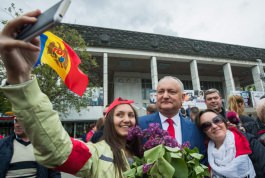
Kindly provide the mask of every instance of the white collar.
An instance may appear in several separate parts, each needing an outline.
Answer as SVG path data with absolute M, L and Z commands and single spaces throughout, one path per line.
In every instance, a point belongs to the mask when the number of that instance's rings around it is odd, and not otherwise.
M 178 126 L 180 123 L 180 117 L 178 112 L 176 115 L 170 118 L 171 119 L 173 120 L 174 124 Z M 160 120 L 161 118 L 161 123 L 168 122 L 166 120 L 169 118 L 163 115 L 159 112 Z

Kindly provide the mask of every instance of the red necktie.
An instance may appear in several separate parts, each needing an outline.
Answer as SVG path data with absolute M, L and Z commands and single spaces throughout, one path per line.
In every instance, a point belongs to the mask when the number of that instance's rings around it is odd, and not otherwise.
M 170 136 L 174 138 L 175 138 L 175 131 L 173 123 L 174 125 L 174 123 L 172 119 L 169 118 L 165 121 L 167 121 L 169 125 L 167 130 Z

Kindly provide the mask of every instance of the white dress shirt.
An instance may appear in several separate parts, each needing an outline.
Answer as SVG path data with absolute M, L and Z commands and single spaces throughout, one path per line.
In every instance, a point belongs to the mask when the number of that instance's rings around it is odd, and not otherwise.
M 181 125 L 179 113 L 178 114 L 171 118 L 169 119 L 172 119 L 174 123 L 173 126 L 174 126 L 176 141 L 177 139 L 178 144 L 182 144 L 182 138 Z M 163 115 L 159 112 L 159 114 L 161 121 L 163 130 L 167 130 L 169 126 L 169 124 L 166 120 L 169 118 Z

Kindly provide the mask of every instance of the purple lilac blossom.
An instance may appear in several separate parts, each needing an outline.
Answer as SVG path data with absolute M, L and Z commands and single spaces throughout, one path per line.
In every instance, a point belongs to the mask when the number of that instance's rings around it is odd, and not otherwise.
M 130 128 L 128 133 L 127 140 L 131 140 L 130 141 L 134 139 L 135 137 L 142 138 L 143 137 L 143 133 L 140 127 L 138 126 Z
M 144 164 L 143 167 L 143 173 L 146 173 L 152 168 L 153 164 Z
M 148 128 L 142 131 L 140 127 L 138 126 L 131 128 L 129 131 L 127 139 L 130 140 L 134 139 L 136 137 L 147 140 L 143 146 L 143 150 L 147 150 L 152 148 L 156 146 L 162 144 L 171 147 L 175 147 L 179 146 L 176 140 L 170 136 L 169 135 L 167 131 L 161 129 L 159 124 L 157 123 L 150 123 Z

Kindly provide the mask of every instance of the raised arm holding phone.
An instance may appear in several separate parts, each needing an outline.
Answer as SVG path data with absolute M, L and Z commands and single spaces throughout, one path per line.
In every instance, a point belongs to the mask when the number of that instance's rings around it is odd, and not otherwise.
M 107 111 L 103 138 L 104 140 L 96 144 L 88 143 L 86 144 L 76 139 L 70 138 L 60 122 L 58 113 L 52 109 L 52 105 L 47 96 L 41 92 L 37 82 L 36 76 L 31 74 L 32 68 L 36 61 L 39 54 L 39 39 L 35 38 L 28 42 L 15 39 L 18 33 L 20 28 L 27 24 L 36 23 L 38 16 L 42 13 L 38 10 L 35 10 L 13 20 L 8 23 L 0 33 L 0 50 L 1 60 L 3 60 L 6 71 L 7 77 L 6 83 L 0 88 L 8 98 L 12 105 L 12 109 L 24 126 L 26 134 L 28 135 L 34 147 L 34 151 L 36 159 L 39 163 L 49 168 L 55 168 L 55 169 L 82 177 L 106 178 L 123 177 L 122 172 L 129 169 L 129 161 L 133 155 L 140 156 L 139 141 L 135 139 L 133 143 L 126 140 L 129 128 L 134 127 L 137 123 L 137 117 L 136 112 L 131 105 L 132 101 L 118 98 L 112 103 Z
M 1 59 L 4 63 L 7 73 L 7 82 L 10 84 L 17 84 L 25 82 L 29 80 L 30 78 L 32 68 L 36 61 L 39 54 L 39 38 L 34 38 L 31 42 L 27 42 L 19 40 L 15 40 L 15 38 L 19 32 L 19 29 L 25 24 L 31 24 L 37 22 L 37 16 L 41 15 L 41 10 L 35 10 L 8 22 L 7 24 L 1 32 L 0 37 L 0 47 Z

